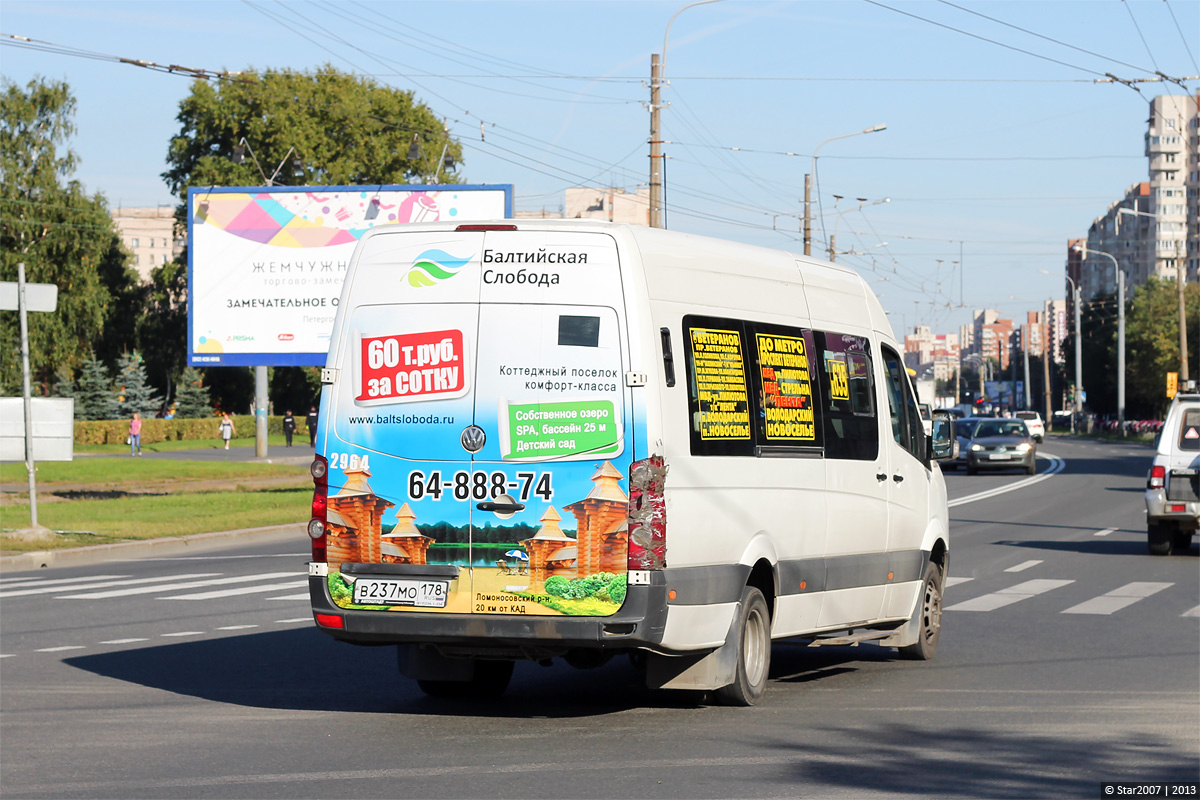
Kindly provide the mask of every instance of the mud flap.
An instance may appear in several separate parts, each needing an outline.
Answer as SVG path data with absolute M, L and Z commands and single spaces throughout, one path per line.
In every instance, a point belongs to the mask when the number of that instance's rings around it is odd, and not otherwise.
M 741 618 L 741 608 L 740 603 L 733 615 L 730 628 L 723 645 L 708 653 L 677 656 L 669 656 L 653 653 L 647 655 L 646 686 L 653 689 L 714 690 L 729 685 L 737 679 L 737 669 L 741 632 L 736 629 Z
M 876 641 L 879 646 L 890 647 L 904 647 L 916 644 L 919 639 L 921 630 L 921 617 L 915 608 L 908 621 L 891 635 Z M 919 593 L 916 601 L 919 606 L 923 601 L 923 592 Z

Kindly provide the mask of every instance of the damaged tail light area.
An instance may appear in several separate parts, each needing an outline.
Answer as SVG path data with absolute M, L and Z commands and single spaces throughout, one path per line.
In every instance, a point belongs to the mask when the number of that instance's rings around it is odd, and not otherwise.
M 308 527 L 308 533 L 312 541 L 312 562 L 327 562 L 326 545 L 328 483 L 328 462 L 322 455 L 315 455 L 309 470 L 314 482 L 314 491 L 311 508 L 311 517 Z
M 628 552 L 628 569 L 633 570 L 656 570 L 665 568 L 666 542 L 666 513 L 664 491 L 665 480 L 668 469 L 661 455 L 652 457 L 631 463 L 629 479 Z

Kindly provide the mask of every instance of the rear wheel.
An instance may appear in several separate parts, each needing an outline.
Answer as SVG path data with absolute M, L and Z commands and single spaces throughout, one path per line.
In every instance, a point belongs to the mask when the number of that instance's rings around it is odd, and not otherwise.
M 761 591 L 754 586 L 746 586 L 743 591 L 738 609 L 738 622 L 732 634 L 737 645 L 737 668 L 734 682 L 717 690 L 716 695 L 718 700 L 725 705 L 749 706 L 755 704 L 763 695 L 768 677 L 771 652 L 770 616 L 766 601 Z
M 474 673 L 472 679 L 465 681 L 454 681 L 418 679 L 417 683 L 424 693 L 432 697 L 445 698 L 465 698 L 482 699 L 498 697 L 504 693 L 511 679 L 514 666 L 514 661 L 478 660 L 474 662 Z
M 1174 552 L 1185 552 L 1190 549 L 1192 536 L 1194 532 L 1190 530 L 1181 529 L 1177 529 L 1173 532 L 1172 539 L 1172 544 Z
M 898 648 L 899 654 L 905 658 L 915 660 L 928 660 L 934 656 L 940 635 L 942 611 L 942 589 L 943 581 L 941 569 L 936 563 L 929 562 L 926 567 L 920 597 L 914 615 L 918 629 L 918 639 L 914 644 Z
M 1173 544 L 1173 532 L 1168 525 L 1150 523 L 1147 528 L 1148 536 L 1148 550 L 1151 555 L 1166 556 L 1172 554 Z

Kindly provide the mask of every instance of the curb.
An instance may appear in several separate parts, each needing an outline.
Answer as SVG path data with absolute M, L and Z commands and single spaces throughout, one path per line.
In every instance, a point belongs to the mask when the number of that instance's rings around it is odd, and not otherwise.
M 108 561 L 137 559 L 153 556 L 168 556 L 191 552 L 201 552 L 226 546 L 235 541 L 243 539 L 261 542 L 290 539 L 307 542 L 306 522 L 282 525 L 198 534 L 141 541 L 115 543 L 57 550 L 36 551 L 0 557 L 0 574 L 19 571 L 78 566 Z

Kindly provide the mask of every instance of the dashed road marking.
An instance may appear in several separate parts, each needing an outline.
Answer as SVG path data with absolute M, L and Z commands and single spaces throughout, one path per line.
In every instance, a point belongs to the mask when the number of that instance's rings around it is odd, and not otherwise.
M 1115 532 L 1116 532 L 1117 528 L 1108 528 L 1095 532 L 1094 535 L 1100 537 L 1107 536 Z
M 1005 572 L 1013 573 L 1020 572 L 1043 563 L 1043 560 L 1030 560 L 1006 569 Z
M 1025 582 L 990 594 L 986 594 L 948 607 L 944 610 L 975 611 L 991 611 L 1070 584 L 1075 582 L 1072 580 L 1037 579 Z
M 160 635 L 163 637 L 179 637 L 201 635 L 205 632 L 202 631 L 182 631 L 178 632 L 166 633 Z
M 102 599 L 160 592 L 168 592 L 182 589 L 270 580 L 281 578 L 294 578 L 298 576 L 295 571 L 247 575 L 228 578 L 216 578 L 208 580 L 190 581 L 162 586 L 140 586 L 132 588 L 124 588 L 111 591 L 97 592 L 62 596 L 58 599 Z M 181 576 L 185 577 L 200 577 L 198 576 Z
M 35 652 L 43 652 L 47 653 L 67 651 L 71 650 L 84 649 L 84 646 L 78 645 L 68 645 L 66 646 L 61 646 L 37 649 Z
M 227 631 L 251 629 L 259 626 L 255 624 L 243 624 L 239 625 L 235 625 L 219 627 L 216 629 Z
M 950 587 L 968 582 L 974 580 L 974 578 L 968 577 L 950 577 L 946 579 L 945 586 Z
M 260 585 L 180 595 L 162 597 L 157 599 L 170 600 L 207 600 L 254 593 L 262 593 L 295 588 L 301 586 L 307 585 L 307 578 L 300 580 L 268 585 Z M 309 597 L 306 593 L 304 597 Z
M 1109 615 L 1175 584 L 1168 582 L 1133 582 L 1095 598 L 1067 609 L 1061 612 L 1065 614 L 1082 614 Z
M 0 591 L 0 597 L 11 597 L 106 588 L 117 586 L 131 586 L 180 580 L 215 576 L 221 573 L 201 573 L 171 576 L 162 576 L 144 579 L 126 580 L 120 576 L 103 576 L 87 578 L 93 583 L 81 585 L 65 585 L 59 580 L 31 587 L 26 583 L 19 588 L 7 591 Z M 114 594 L 129 593 L 136 593 L 136 589 L 122 590 Z M 159 591 L 162 587 L 150 587 L 146 592 Z M 141 590 L 145 586 L 136 586 Z M 83 595 L 88 598 L 94 595 Z
M 306 622 L 312 622 L 312 617 L 301 617 L 299 618 L 294 618 L 279 620 L 274 621 L 279 624 L 286 624 Z
M 101 644 L 127 644 L 148 641 L 148 638 L 142 637 L 133 637 L 129 638 L 126 638 L 102 641 Z

